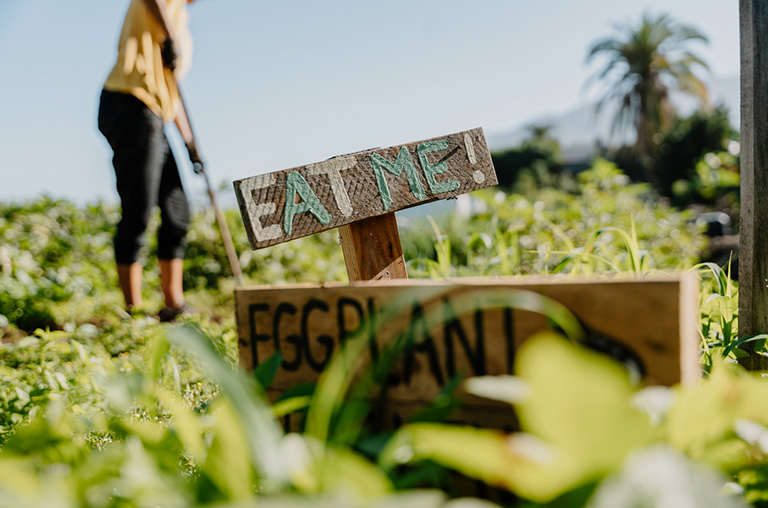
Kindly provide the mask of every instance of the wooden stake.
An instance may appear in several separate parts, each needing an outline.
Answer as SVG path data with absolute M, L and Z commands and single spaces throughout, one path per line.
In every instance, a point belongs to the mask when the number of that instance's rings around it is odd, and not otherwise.
M 740 0 L 741 84 L 741 193 L 739 259 L 739 336 L 745 337 L 768 332 L 768 199 L 768 97 L 768 6 L 768 0 Z M 757 355 L 751 355 L 743 360 L 744 367 L 754 370 L 768 369 L 768 358 Z
M 348 275 L 350 282 L 371 280 L 404 279 L 408 278 L 394 212 L 384 215 L 367 218 L 339 228 L 343 252 Z

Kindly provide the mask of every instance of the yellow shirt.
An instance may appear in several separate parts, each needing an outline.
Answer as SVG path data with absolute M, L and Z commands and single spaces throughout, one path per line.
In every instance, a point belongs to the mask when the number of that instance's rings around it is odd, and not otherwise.
M 166 37 L 160 23 L 147 8 L 143 0 L 132 0 L 127 12 L 119 41 L 117 62 L 111 71 L 104 85 L 105 90 L 132 94 L 146 104 L 153 112 L 167 121 L 171 120 L 175 117 L 179 96 L 175 80 L 185 74 L 191 59 L 191 35 L 189 30 L 186 0 L 166 0 L 168 17 L 174 26 L 176 48 L 178 55 L 176 74 L 164 67 L 161 55 L 162 43 Z

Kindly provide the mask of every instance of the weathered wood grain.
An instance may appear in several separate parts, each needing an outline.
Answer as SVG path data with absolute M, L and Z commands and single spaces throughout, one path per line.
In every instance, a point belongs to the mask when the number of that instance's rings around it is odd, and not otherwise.
M 387 214 L 416 205 L 455 196 L 498 184 L 482 128 L 383 149 L 376 149 L 332 158 L 323 162 L 234 181 L 235 191 L 251 245 L 257 249 L 355 222 L 367 218 Z
M 552 298 L 569 308 L 588 329 L 628 348 L 639 358 L 646 371 L 646 383 L 654 384 L 694 383 L 698 377 L 697 288 L 695 274 L 641 280 L 620 278 L 578 280 L 535 277 L 487 279 L 471 278 L 445 281 L 395 280 L 350 284 L 306 284 L 278 287 L 244 287 L 235 289 L 240 357 L 242 366 L 250 368 L 269 358 L 278 348 L 285 359 L 271 387 L 279 391 L 301 383 L 315 382 L 341 344 L 358 328 L 370 326 L 369 316 L 380 314 L 386 304 L 403 305 L 404 313 L 395 319 L 387 320 L 385 328 L 369 331 L 375 338 L 368 353 L 372 358 L 382 353 L 393 338 L 404 332 L 418 342 L 418 346 L 403 357 L 391 373 L 386 394 L 388 401 L 409 404 L 425 404 L 431 401 L 454 376 L 507 374 L 512 370 L 516 347 L 537 332 L 547 328 L 544 316 L 514 309 L 471 310 L 455 319 L 460 299 L 472 300 L 483 293 L 524 289 Z M 486 402 L 475 401 L 478 407 L 494 406 Z M 445 323 L 435 323 L 444 316 L 450 317 Z
M 741 194 L 739 260 L 739 336 L 744 337 L 768 332 L 768 198 L 768 112 L 768 0 L 740 0 L 741 78 Z M 758 370 L 768 369 L 768 358 L 757 355 L 750 355 L 742 360 L 747 368 Z
M 349 280 L 358 281 L 407 278 L 407 271 L 394 212 L 384 215 L 368 218 L 339 228 L 343 252 Z

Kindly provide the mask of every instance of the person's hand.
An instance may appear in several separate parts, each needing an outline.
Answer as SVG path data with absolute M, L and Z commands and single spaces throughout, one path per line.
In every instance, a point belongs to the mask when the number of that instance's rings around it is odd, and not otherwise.
M 190 161 L 194 164 L 198 164 L 202 165 L 203 163 L 201 156 L 199 154 L 195 142 L 185 143 L 187 148 Z
M 163 62 L 166 67 L 172 71 L 175 71 L 177 64 L 178 54 L 176 50 L 176 47 L 172 39 L 166 38 L 163 42 L 162 46 L 161 55 Z

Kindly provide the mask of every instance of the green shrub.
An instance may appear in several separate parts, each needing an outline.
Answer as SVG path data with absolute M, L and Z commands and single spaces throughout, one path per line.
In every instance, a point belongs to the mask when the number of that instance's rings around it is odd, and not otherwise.
M 626 176 L 614 165 L 605 161 L 597 161 L 593 168 L 578 175 L 578 189 L 575 194 L 551 188 L 543 188 L 533 195 L 507 194 L 490 189 L 472 194 L 481 204 L 481 210 L 468 217 L 457 215 L 437 220 L 434 227 L 415 224 L 403 233 L 403 242 L 406 259 L 410 259 L 411 272 L 416 276 L 433 275 L 447 276 L 564 273 L 582 274 L 600 272 L 613 272 L 632 269 L 632 256 L 626 248 L 627 239 L 619 231 L 634 232 L 637 254 L 643 254 L 646 270 L 688 269 L 698 262 L 701 250 L 708 244 L 700 225 L 694 224 L 691 213 L 681 211 L 662 203 L 646 184 L 631 184 Z M 423 236 L 437 236 L 437 249 L 423 241 Z M 439 265 L 443 271 L 433 269 Z

